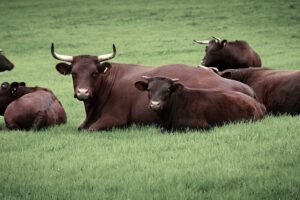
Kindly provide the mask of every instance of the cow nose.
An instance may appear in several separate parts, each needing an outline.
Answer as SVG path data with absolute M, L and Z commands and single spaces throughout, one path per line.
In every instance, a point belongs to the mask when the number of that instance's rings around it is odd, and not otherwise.
M 150 101 L 150 108 L 154 110 L 159 110 L 161 106 L 161 105 L 160 101 Z
M 14 65 L 12 64 L 10 65 L 8 65 L 8 70 L 12 70 L 14 67 Z
M 76 92 L 76 95 L 78 99 L 83 100 L 88 99 L 89 95 L 89 89 L 85 88 L 78 88 Z

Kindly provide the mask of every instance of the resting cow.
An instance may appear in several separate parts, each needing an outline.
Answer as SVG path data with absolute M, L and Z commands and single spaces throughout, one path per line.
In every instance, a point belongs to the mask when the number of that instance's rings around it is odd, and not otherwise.
M 257 96 L 257 99 L 266 106 L 268 112 L 275 114 L 279 114 L 286 113 L 294 115 L 296 114 L 300 114 L 300 70 L 276 70 L 268 68 L 248 68 L 246 69 L 231 69 L 220 72 L 220 75 L 225 78 L 236 80 L 246 84 L 253 88 Z
M 134 84 L 144 74 L 149 76 L 162 75 L 172 77 L 179 77 L 185 85 L 190 87 L 211 88 L 217 88 L 227 90 L 235 90 L 240 91 L 252 96 L 255 95 L 253 91 L 248 85 L 222 78 L 210 70 L 182 65 L 168 65 L 157 68 L 131 64 L 127 64 L 109 63 L 104 61 L 111 59 L 116 55 L 116 50 L 113 45 L 113 53 L 97 56 L 86 55 L 72 56 L 58 54 L 54 50 L 54 46 L 52 43 L 51 50 L 52 56 L 56 59 L 70 63 L 57 63 L 56 68 L 59 73 L 65 75 L 71 74 L 73 79 L 74 97 L 84 102 L 86 114 L 86 118 L 78 129 L 98 130 L 109 129 L 113 127 L 129 125 L 133 123 L 146 124 L 157 123 L 158 117 L 147 107 L 147 95 L 136 90 Z
M 4 50 L 0 49 L 0 72 L 2 72 L 6 70 L 12 70 L 14 66 L 8 59 L 4 56 L 3 51 Z
M 222 40 L 213 36 L 214 40 L 206 41 L 198 41 L 194 40 L 195 43 L 208 45 L 205 50 L 206 53 L 201 63 L 203 65 L 209 67 L 217 67 L 221 71 L 232 68 L 232 67 L 237 68 L 257 67 L 261 67 L 261 60 L 259 56 L 250 46 L 246 41 L 232 41 Z
M 151 78 L 143 76 L 147 81 L 139 81 L 134 84 L 136 88 L 141 91 L 148 91 L 148 94 L 150 101 L 149 105 L 152 110 L 157 113 L 162 123 L 162 127 L 170 132 L 172 129 L 179 130 L 187 128 L 193 128 L 202 129 L 229 122 L 244 120 L 256 120 L 263 117 L 266 111 L 264 106 L 253 98 L 239 92 L 201 89 L 193 89 L 187 88 L 182 84 L 177 82 L 179 79 L 171 79 L 164 77 L 157 77 Z
M 38 129 L 60 124 L 66 123 L 67 118 L 64 110 L 60 102 L 53 93 L 49 90 L 44 88 L 36 87 L 26 87 L 24 83 L 18 83 L 14 82 L 11 84 L 4 82 L 1 86 L 1 95 L 0 99 L 1 105 L 1 113 L 5 110 L 4 114 L 4 118 L 6 125 L 9 129 L 23 129 L 27 130 L 32 129 Z

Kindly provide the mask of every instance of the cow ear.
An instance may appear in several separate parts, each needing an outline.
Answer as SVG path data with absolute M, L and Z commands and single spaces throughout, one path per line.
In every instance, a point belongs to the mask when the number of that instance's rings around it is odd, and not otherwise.
M 224 72 L 220 74 L 222 77 L 227 79 L 231 79 L 231 75 L 232 75 L 230 71 L 225 71 L 227 72 Z
M 171 90 L 173 93 L 177 93 L 177 94 L 181 92 L 184 88 L 184 86 L 180 83 L 174 83 L 172 87 L 171 86 Z
M 26 83 L 24 82 L 19 82 L 19 86 L 26 86 Z
M 107 62 L 103 62 L 105 63 L 99 63 L 97 66 L 98 70 L 100 73 L 104 73 L 108 72 L 109 69 L 110 71 L 111 65 L 111 64 Z
M 227 40 L 222 40 L 221 42 L 221 46 L 224 47 L 226 46 L 227 42 Z
M 148 83 L 144 81 L 136 81 L 138 82 L 134 82 L 136 83 L 134 84 L 137 89 L 141 91 L 144 91 L 148 89 Z
M 72 67 L 72 66 L 66 63 L 59 63 L 56 65 L 56 69 L 60 74 L 65 75 L 67 75 L 71 73 Z

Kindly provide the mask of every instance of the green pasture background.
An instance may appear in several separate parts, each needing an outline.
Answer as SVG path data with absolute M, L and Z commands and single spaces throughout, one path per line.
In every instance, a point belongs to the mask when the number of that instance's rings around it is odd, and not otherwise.
M 192 39 L 209 39 L 214 36 L 231 40 L 240 39 L 247 40 L 260 55 L 264 66 L 280 69 L 300 69 L 300 0 L 257 0 L 251 1 L 235 0 L 221 1 L 187 0 L 183 1 L 141 0 L 105 0 L 75 1 L 0 0 L 0 48 L 4 49 L 7 57 L 17 65 L 13 71 L 0 74 L 1 81 L 24 81 L 30 86 L 38 85 L 52 89 L 64 106 L 68 116 L 68 124 L 37 132 L 9 131 L 5 128 L 4 119 L 0 117 L 0 199 L 300 199 L 300 127 L 299 116 L 268 116 L 259 122 L 231 124 L 206 131 L 194 131 L 185 133 L 163 134 L 154 126 L 146 127 L 136 126 L 104 132 L 78 132 L 77 128 L 85 116 L 82 103 L 74 99 L 71 77 L 58 74 L 55 69 L 57 61 L 52 58 L 50 52 L 50 44 L 54 41 L 57 52 L 70 55 L 87 54 L 102 54 L 111 52 L 113 43 L 116 44 L 118 54 L 113 62 L 142 64 L 152 66 L 174 63 L 183 63 L 197 66 L 204 55 L 204 47 L 192 43 Z

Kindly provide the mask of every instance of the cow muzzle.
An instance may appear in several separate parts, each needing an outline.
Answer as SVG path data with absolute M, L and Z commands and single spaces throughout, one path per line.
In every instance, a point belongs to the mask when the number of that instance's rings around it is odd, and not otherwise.
M 149 103 L 150 108 L 154 111 L 157 111 L 161 109 L 161 102 L 159 101 L 150 101 L 150 105 Z
M 79 88 L 76 90 L 76 94 L 74 95 L 76 99 L 77 98 L 79 100 L 87 100 L 89 98 L 90 94 L 89 89 L 85 88 Z

